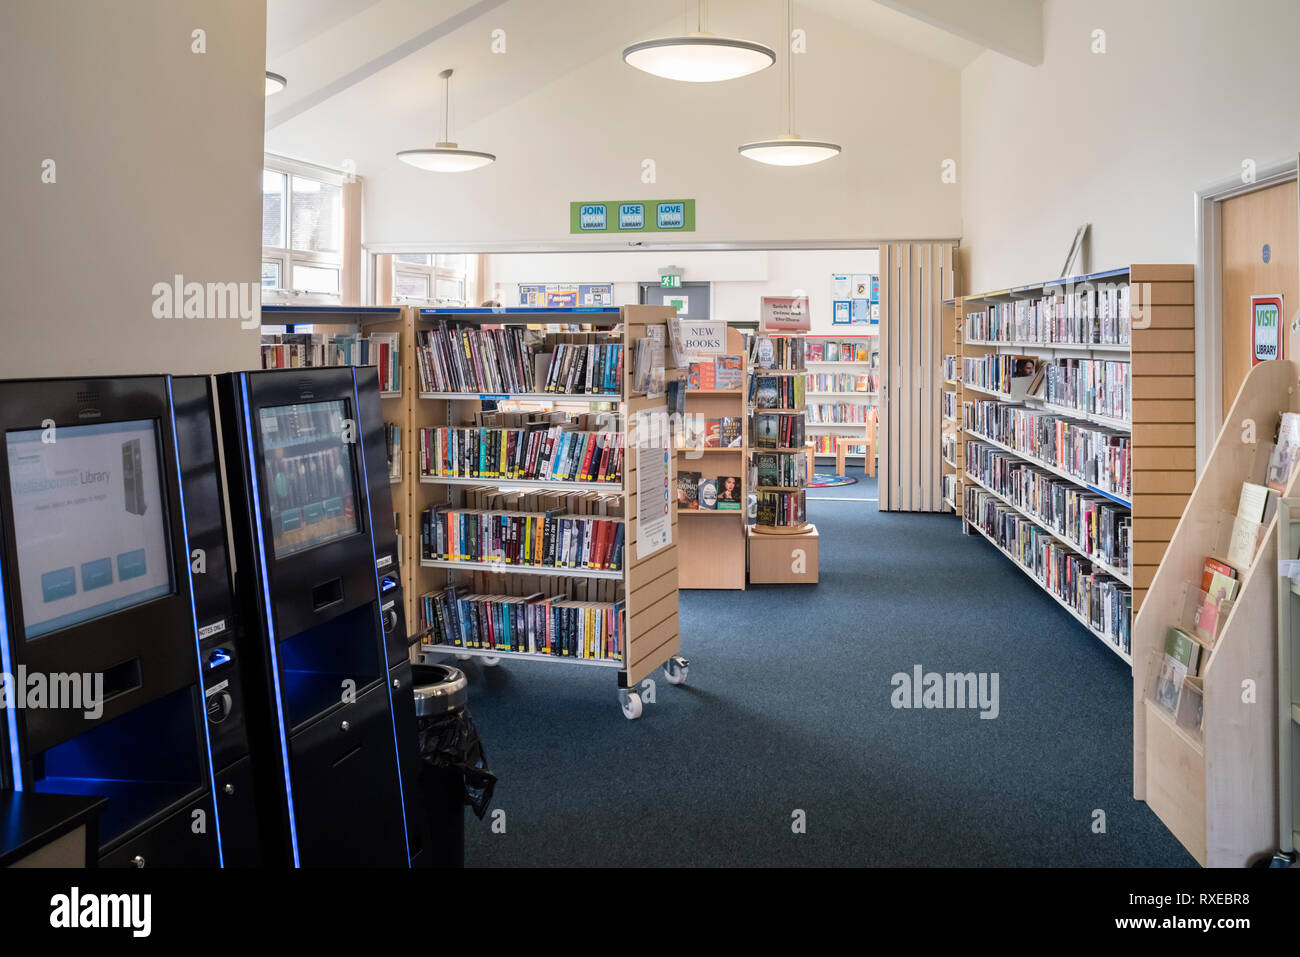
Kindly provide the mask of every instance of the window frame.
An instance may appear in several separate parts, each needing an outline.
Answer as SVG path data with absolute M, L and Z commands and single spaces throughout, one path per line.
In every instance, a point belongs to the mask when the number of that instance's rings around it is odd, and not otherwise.
M 264 154 L 263 170 L 283 175 L 286 179 L 282 214 L 284 247 L 262 246 L 262 262 L 279 264 L 281 287 L 263 287 L 262 304 L 341 306 L 346 282 L 344 271 L 345 247 L 348 241 L 347 228 L 343 220 L 346 205 L 341 191 L 351 178 L 342 172 L 270 154 Z M 293 180 L 295 176 L 309 179 L 340 188 L 340 249 L 336 254 L 293 249 L 292 224 L 293 194 Z M 339 277 L 339 290 L 337 294 L 299 291 L 292 286 L 294 265 L 319 267 L 337 270 Z

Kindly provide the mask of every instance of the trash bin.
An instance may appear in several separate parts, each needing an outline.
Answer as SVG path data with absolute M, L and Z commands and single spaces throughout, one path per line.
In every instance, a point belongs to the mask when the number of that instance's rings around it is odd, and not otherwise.
M 429 836 L 429 865 L 433 867 L 464 867 L 464 808 L 468 804 L 481 820 L 490 803 L 497 777 L 488 769 L 483 746 L 467 708 L 467 679 L 459 668 L 443 665 L 417 665 L 412 668 L 421 767 L 418 779 Z

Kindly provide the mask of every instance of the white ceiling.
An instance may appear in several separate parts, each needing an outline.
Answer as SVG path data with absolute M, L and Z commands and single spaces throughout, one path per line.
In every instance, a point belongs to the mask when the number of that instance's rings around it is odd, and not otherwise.
M 595 60 L 612 56 L 635 40 L 681 32 L 689 15 L 693 31 L 695 2 L 679 0 L 268 0 L 267 69 L 288 77 L 288 88 L 267 101 L 266 150 L 335 167 L 351 163 L 364 176 L 381 164 L 391 164 L 395 150 L 430 145 L 436 138 L 441 100 L 439 69 L 453 66 L 451 138 L 473 149 L 472 128 L 456 122 L 458 116 L 480 123 Z M 881 43 L 933 59 L 943 68 L 961 69 L 983 50 L 980 46 L 871 0 L 800 0 L 795 12 L 796 26 L 804 8 L 810 23 L 840 22 L 875 46 Z M 780 49 L 786 19 L 782 0 L 712 0 L 708 28 L 719 34 L 754 38 Z M 491 52 L 494 30 L 505 30 L 506 54 Z M 844 91 L 851 103 L 870 98 L 872 91 Z M 809 50 L 815 52 L 817 36 L 810 32 Z

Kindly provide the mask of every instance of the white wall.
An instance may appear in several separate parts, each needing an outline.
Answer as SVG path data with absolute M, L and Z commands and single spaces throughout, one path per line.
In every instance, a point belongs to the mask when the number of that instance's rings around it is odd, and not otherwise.
M 177 273 L 194 282 L 259 282 L 265 55 L 265 0 L 186 0 L 6 0 L 0 7 L 0 129 L 4 130 L 0 201 L 0 309 L 4 346 L 0 351 L 0 377 L 207 371 L 256 366 L 258 330 L 242 330 L 238 319 L 155 319 L 153 284 L 172 281 Z M 194 29 L 206 30 L 206 54 L 190 52 Z M 54 159 L 55 183 L 42 183 L 43 161 Z
M 853 326 L 833 326 L 830 283 L 832 273 L 876 273 L 879 262 L 878 250 L 843 250 L 817 251 L 793 250 L 755 251 L 660 251 L 601 253 L 493 254 L 486 256 L 486 299 L 490 293 L 507 306 L 517 304 L 517 283 L 542 282 L 614 282 L 615 305 L 634 304 L 638 299 L 638 282 L 657 281 L 660 267 L 681 266 L 685 282 L 712 282 L 712 318 L 736 321 L 756 321 L 763 296 L 790 296 L 801 290 L 808 296 L 813 332 L 848 334 L 857 331 Z
M 818 166 L 794 169 L 766 167 L 737 155 L 740 143 L 777 136 L 784 128 L 779 69 L 723 84 L 673 83 L 638 72 L 621 62 L 620 47 L 636 35 L 601 46 L 595 58 L 582 31 L 555 38 L 549 55 L 572 69 L 533 88 L 521 75 L 519 98 L 482 117 L 454 107 L 460 145 L 496 152 L 496 164 L 453 179 L 412 169 L 364 134 L 345 141 L 328 133 L 318 107 L 277 128 L 267 137 L 272 150 L 324 160 L 332 156 L 355 156 L 358 172 L 366 176 L 365 237 L 367 244 L 473 243 L 569 241 L 569 201 L 670 198 L 696 198 L 697 229 L 686 241 L 841 240 L 954 237 L 960 229 L 958 187 L 940 182 L 942 162 L 959 156 L 959 75 L 957 69 L 895 46 L 812 11 L 799 9 L 798 24 L 808 31 L 809 52 L 797 58 L 798 132 L 840 142 L 844 153 Z M 509 4 L 493 12 L 492 24 L 535 43 L 532 32 L 512 26 L 511 17 L 527 15 L 532 5 Z M 428 118 L 392 142 L 428 140 Z M 657 183 L 641 183 L 642 160 L 656 162 Z M 508 56 L 492 58 L 494 70 L 512 70 L 515 63 Z M 681 31 L 679 14 L 658 32 Z M 757 36 L 779 46 L 779 37 L 759 30 Z M 339 110 L 363 94 L 349 90 Z M 487 32 L 475 24 L 474 43 Z
M 1295 45 L 1300 33 L 1300 4 L 1290 0 L 1044 0 L 1044 65 L 1033 67 L 987 52 L 962 72 L 962 240 L 969 258 L 962 291 L 976 292 L 1057 276 L 1078 225 L 1092 223 L 1091 268 L 1097 270 L 1139 262 L 1191 262 L 1195 259 L 1192 191 L 1241 174 L 1243 160 L 1254 159 L 1260 168 L 1295 157 L 1300 147 L 1300 97 L 1296 96 Z M 1105 29 L 1106 53 L 1091 53 L 1094 29 Z

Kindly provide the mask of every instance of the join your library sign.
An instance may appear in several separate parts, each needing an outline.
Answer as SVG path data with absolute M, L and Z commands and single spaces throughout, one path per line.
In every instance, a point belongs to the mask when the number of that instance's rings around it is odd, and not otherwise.
M 691 232 L 695 230 L 695 200 L 681 200 L 610 202 L 570 202 L 570 234 L 610 233 Z

